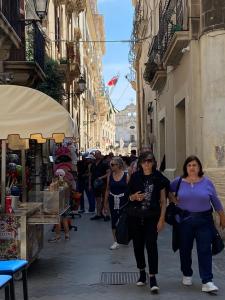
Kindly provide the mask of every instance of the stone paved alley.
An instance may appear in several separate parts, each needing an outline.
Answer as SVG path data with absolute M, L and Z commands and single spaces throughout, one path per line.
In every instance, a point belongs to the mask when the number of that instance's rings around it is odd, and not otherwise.
M 112 300 L 119 299 L 128 300 L 141 300 L 154 298 L 163 300 L 190 299 L 188 300 L 205 299 L 212 297 L 201 292 L 201 284 L 198 273 L 196 261 L 196 256 L 194 259 L 194 285 L 191 287 L 183 287 L 181 283 L 181 275 L 179 269 L 178 255 L 173 253 L 170 247 L 170 229 L 168 225 L 159 238 L 160 272 L 158 278 L 160 289 L 160 295 L 151 295 L 148 286 L 144 287 L 138 287 L 134 284 L 116 285 L 105 285 L 100 282 L 102 272 L 137 272 L 136 268 L 131 245 L 122 247 L 114 251 L 108 249 L 112 241 L 109 222 L 97 221 L 89 221 L 90 215 L 85 213 L 81 219 L 76 218 L 74 222 L 78 227 L 78 232 L 71 231 L 71 240 L 66 242 L 62 238 L 61 242 L 54 244 L 50 244 L 46 241 L 51 235 L 50 227 L 46 228 L 45 243 L 44 247 L 40 254 L 39 258 L 30 266 L 28 274 L 29 284 L 29 292 L 30 300 L 70 300 L 74 299 L 79 300 L 99 300 L 103 299 Z M 225 254 L 224 252 L 214 258 L 214 268 L 215 282 L 220 288 L 217 299 L 224 299 L 225 289 Z M 20 287 L 21 282 L 16 282 L 16 286 L 17 300 L 22 299 Z M 3 294 L 0 294 L 0 299 L 3 299 Z

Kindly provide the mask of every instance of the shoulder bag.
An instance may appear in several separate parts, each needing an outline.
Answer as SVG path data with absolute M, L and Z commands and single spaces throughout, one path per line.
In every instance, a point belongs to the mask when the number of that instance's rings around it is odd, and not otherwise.
M 131 239 L 129 233 L 128 219 L 128 215 L 126 209 L 127 206 L 129 202 L 128 202 L 122 207 L 121 208 L 121 213 L 116 225 L 116 229 L 115 234 L 117 242 L 120 244 L 128 245 Z
M 224 248 L 224 244 L 223 240 L 220 235 L 218 231 L 215 226 L 214 224 L 213 227 L 213 231 L 212 248 L 212 255 L 216 255 L 220 253 Z
M 178 214 L 180 209 L 179 209 L 175 203 L 171 202 L 170 202 L 167 207 L 166 209 L 165 218 L 166 223 L 168 223 L 170 225 L 174 225 L 176 222 L 176 215 Z M 182 177 L 180 177 L 176 187 L 175 196 L 176 198 L 177 196 L 182 179 Z

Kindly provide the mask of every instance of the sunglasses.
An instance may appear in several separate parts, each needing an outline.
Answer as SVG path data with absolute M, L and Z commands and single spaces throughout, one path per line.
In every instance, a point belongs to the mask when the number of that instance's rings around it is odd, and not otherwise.
M 112 167 L 118 165 L 117 163 L 111 163 L 110 166 Z
M 149 163 L 152 163 L 154 161 L 151 159 L 146 159 L 141 162 L 143 163 L 147 163 L 145 162 Z

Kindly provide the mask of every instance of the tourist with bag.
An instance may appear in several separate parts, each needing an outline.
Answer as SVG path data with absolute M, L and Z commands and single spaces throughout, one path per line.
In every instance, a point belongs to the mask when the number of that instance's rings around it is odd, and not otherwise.
M 157 241 L 158 233 L 164 228 L 165 222 L 166 197 L 165 190 L 168 184 L 168 179 L 163 176 L 160 172 L 156 170 L 156 162 L 152 153 L 148 151 L 141 154 L 138 161 L 140 168 L 140 170 L 132 174 L 129 184 L 129 203 L 127 209 L 127 213 L 129 217 L 129 230 L 133 243 L 134 253 L 138 269 L 140 270 L 140 276 L 137 282 L 138 287 L 146 284 L 146 274 L 145 247 L 147 252 L 150 281 L 150 288 L 152 293 L 157 293 L 159 289 L 156 279 L 156 275 L 158 272 L 158 252 Z
M 93 193 L 94 193 L 95 198 L 96 202 L 96 215 L 90 218 L 90 220 L 99 220 L 103 218 L 105 222 L 110 220 L 110 219 L 109 215 L 104 215 L 103 217 L 102 213 L 104 202 L 104 197 L 105 193 L 106 183 L 107 174 L 109 170 L 109 168 L 108 164 L 104 162 L 101 152 L 97 149 L 94 154 L 95 159 L 90 168 L 89 179 L 89 191 Z
M 212 243 L 215 236 L 215 227 L 212 214 L 212 206 L 218 214 L 220 219 L 220 226 L 225 229 L 225 216 L 222 205 L 218 197 L 214 186 L 211 180 L 203 175 L 202 165 L 198 157 L 194 156 L 189 156 L 185 161 L 183 167 L 183 173 L 182 178 L 176 198 L 170 194 L 171 198 L 181 210 L 176 217 L 177 224 L 176 228 L 178 233 L 181 270 L 183 274 L 182 283 L 186 286 L 192 285 L 192 276 L 193 272 L 192 267 L 192 252 L 194 240 L 196 241 L 199 269 L 199 271 L 202 282 L 202 292 L 217 292 L 218 288 L 212 281 L 213 277 L 212 270 Z M 180 176 L 171 183 L 171 192 L 175 193 Z
M 110 248 L 111 250 L 115 250 L 119 248 L 119 244 L 116 238 L 116 227 L 119 217 L 122 212 L 122 210 L 126 205 L 128 201 L 127 194 L 128 185 L 129 177 L 127 173 L 128 172 L 124 172 L 124 165 L 123 161 L 121 157 L 113 157 L 110 162 L 110 166 L 111 170 L 107 177 L 107 183 L 105 195 L 104 206 L 105 214 L 107 211 L 109 206 L 111 217 L 112 232 L 114 241 Z

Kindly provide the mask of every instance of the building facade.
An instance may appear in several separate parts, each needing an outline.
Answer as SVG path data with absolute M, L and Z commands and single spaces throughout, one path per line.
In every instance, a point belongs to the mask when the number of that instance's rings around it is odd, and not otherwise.
M 208 175 L 213 178 L 218 188 L 221 197 L 225 200 L 221 179 L 225 172 L 224 148 L 225 140 L 224 120 L 225 114 L 224 106 L 225 92 L 224 88 L 225 70 L 225 58 L 224 54 L 225 40 L 225 23 L 221 12 L 225 9 L 225 4 L 223 0 L 167 0 L 155 1 L 151 0 L 147 5 L 145 1 L 134 1 L 134 5 L 141 13 L 148 12 L 140 21 L 137 36 L 140 37 L 145 26 L 149 45 L 146 50 L 146 43 L 142 42 L 140 47 L 142 51 L 137 50 L 135 59 L 138 88 L 138 102 L 143 119 L 139 118 L 139 135 L 142 141 L 146 142 L 147 118 L 152 119 L 153 139 L 153 146 L 159 162 L 166 156 L 166 174 L 171 177 L 181 174 L 184 158 L 191 154 L 199 156 Z
M 0 84 L 15 84 L 27 86 L 35 88 L 42 82 L 46 81 L 47 77 L 45 73 L 46 65 L 51 60 L 57 67 L 57 71 L 62 77 L 62 88 L 63 92 L 61 98 L 57 99 L 69 112 L 74 121 L 77 125 L 78 130 L 75 134 L 77 137 L 75 142 L 81 151 L 100 144 L 103 124 L 102 120 L 103 116 L 106 120 L 105 126 L 110 128 L 110 141 L 106 142 L 111 145 L 114 142 L 111 140 L 113 127 L 111 117 L 107 119 L 111 110 L 110 102 L 104 87 L 104 82 L 102 72 L 102 58 L 105 52 L 105 45 L 104 20 L 103 16 L 98 13 L 97 4 L 97 0 L 46 0 L 46 10 L 42 15 L 38 16 L 33 0 L 2 0 L 0 3 Z M 85 84 L 85 90 L 81 92 L 79 83 L 82 78 Z
M 117 154 L 129 155 L 131 150 L 132 149 L 136 149 L 137 147 L 137 130 L 136 126 L 137 124 L 136 105 L 132 103 L 128 105 L 122 110 L 117 112 L 115 117 L 116 131 L 116 150 Z
M 116 120 L 116 110 L 113 105 L 107 92 L 106 92 L 104 97 L 105 107 L 105 108 L 100 106 L 101 117 L 100 120 L 100 125 L 101 127 L 99 141 L 100 139 L 100 145 L 99 143 L 100 149 L 104 152 L 102 153 L 107 153 L 112 152 L 115 148 L 115 138 L 116 124 L 115 126 Z
M 53 47 L 51 45 L 51 57 L 58 59 L 65 76 L 65 88 L 67 96 L 62 104 L 68 109 L 78 126 L 79 132 L 79 136 L 78 141 L 80 150 L 84 150 L 95 147 L 99 142 L 99 137 L 101 129 L 99 104 L 102 102 L 101 89 L 101 84 L 103 80 L 102 75 L 102 57 L 105 53 L 104 32 L 104 21 L 103 16 L 98 13 L 97 4 L 97 0 L 84 1 L 86 0 L 74 0 L 56 1 L 50 0 L 49 5 L 49 10 L 47 24 L 47 35 Z M 79 93 L 79 87 L 78 82 L 81 77 L 85 80 L 86 88 L 83 93 Z
M 0 3 L 0 84 L 14 84 L 32 87 L 36 87 L 38 82 L 45 80 L 44 68 L 45 50 L 45 43 L 44 34 L 41 27 L 39 27 L 35 19 L 39 19 L 35 12 L 32 20 L 27 21 L 27 13 L 25 1 L 15 0 L 2 0 Z

